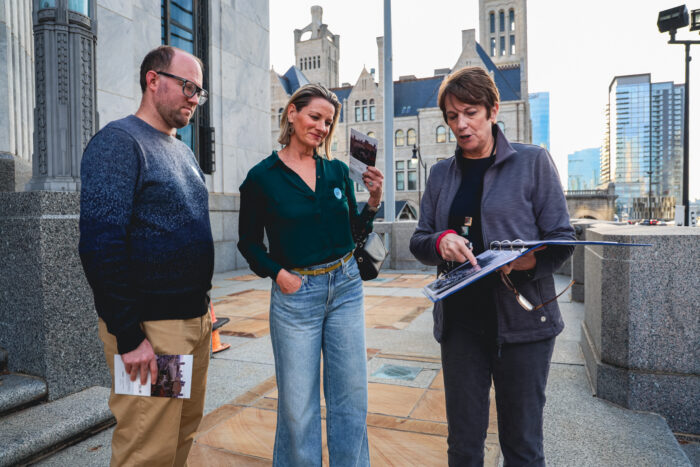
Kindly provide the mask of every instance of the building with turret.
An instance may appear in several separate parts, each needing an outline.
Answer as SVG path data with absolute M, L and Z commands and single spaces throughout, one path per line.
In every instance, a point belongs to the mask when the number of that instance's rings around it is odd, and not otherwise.
M 451 67 L 435 69 L 433 76 L 419 78 L 414 75 L 401 76 L 394 83 L 394 141 L 394 164 L 393 171 L 397 219 L 411 219 L 417 217 L 420 196 L 424 190 L 428 172 L 433 164 L 454 154 L 456 139 L 446 124 L 437 103 L 437 94 L 441 83 L 451 72 L 467 66 L 481 66 L 489 72 L 498 87 L 501 100 L 498 123 L 512 142 L 531 142 L 532 137 L 527 82 L 526 0 L 479 0 L 481 43 L 477 42 L 475 29 L 462 31 L 462 51 Z M 354 129 L 379 140 L 377 166 L 384 171 L 384 147 L 383 126 L 385 115 L 383 104 L 383 37 L 377 37 L 378 70 L 362 68 L 356 82 L 338 84 L 338 66 L 340 55 L 340 41 L 322 21 L 322 8 L 314 5 L 311 9 L 311 24 L 294 31 L 295 49 L 295 63 L 283 75 L 271 70 L 271 139 L 273 148 L 278 148 L 279 125 L 284 107 L 291 94 L 304 84 L 316 82 L 328 87 L 337 95 L 343 106 L 332 147 L 334 156 L 348 162 L 350 129 Z M 356 186 L 358 200 L 363 201 L 368 196 L 361 186 Z M 413 157 L 414 149 L 421 154 L 424 167 Z

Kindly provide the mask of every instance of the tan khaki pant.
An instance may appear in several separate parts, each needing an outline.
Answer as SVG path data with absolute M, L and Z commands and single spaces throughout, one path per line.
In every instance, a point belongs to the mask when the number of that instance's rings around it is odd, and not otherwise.
M 109 406 L 117 421 L 112 440 L 111 466 L 146 466 L 150 467 L 169 466 L 184 466 L 203 413 L 211 342 L 211 315 L 207 313 L 201 317 L 185 320 L 143 321 L 142 327 L 156 354 L 193 354 L 192 385 L 190 399 L 179 399 L 159 397 L 146 397 L 115 394 L 113 384 L 109 402 Z M 114 356 L 117 352 L 116 338 L 108 332 L 105 323 L 99 319 L 99 336 L 103 342 L 105 356 L 114 381 Z

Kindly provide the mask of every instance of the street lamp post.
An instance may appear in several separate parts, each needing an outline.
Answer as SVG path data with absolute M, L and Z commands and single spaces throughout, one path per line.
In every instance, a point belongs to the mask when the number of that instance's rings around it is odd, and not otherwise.
M 689 193 L 689 98 L 690 50 L 691 44 L 700 44 L 700 40 L 676 40 L 675 36 L 678 28 L 682 28 L 688 26 L 689 22 L 689 17 L 686 5 L 677 7 L 666 10 L 660 12 L 658 18 L 657 25 L 660 32 L 669 32 L 670 36 L 669 44 L 683 44 L 685 48 L 685 75 L 684 110 L 684 127 L 683 132 L 684 136 L 683 151 L 683 192 L 682 192 L 684 211 L 684 226 L 690 226 Z M 700 9 L 692 11 L 692 23 L 689 31 L 700 30 Z
M 412 151 L 412 159 L 417 159 L 418 163 L 418 203 L 420 208 L 421 198 L 421 165 L 423 168 L 424 172 L 427 176 L 427 170 L 426 165 L 423 161 L 420 152 L 420 146 L 416 146 L 414 143 Z

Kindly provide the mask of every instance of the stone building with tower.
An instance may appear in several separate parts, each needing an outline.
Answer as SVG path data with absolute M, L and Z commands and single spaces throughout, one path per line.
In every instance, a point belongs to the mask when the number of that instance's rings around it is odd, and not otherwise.
M 394 185 L 396 189 L 396 218 L 406 220 L 416 218 L 420 199 L 430 167 L 438 161 L 453 155 L 456 142 L 437 105 L 437 93 L 442 80 L 453 71 L 466 66 L 482 66 L 493 77 L 499 89 L 501 101 L 498 123 L 512 142 L 531 142 L 532 134 L 528 97 L 527 64 L 527 20 L 525 0 L 479 0 L 480 39 L 477 43 L 475 30 L 462 30 L 462 52 L 451 67 L 435 69 L 433 76 L 418 78 L 413 75 L 401 76 L 394 83 L 394 139 Z M 334 156 L 347 161 L 350 130 L 354 129 L 378 139 L 378 167 L 384 170 L 384 151 L 383 124 L 385 116 L 383 105 L 383 37 L 377 37 L 378 70 L 362 68 L 355 83 L 339 83 L 338 65 L 340 54 L 340 37 L 329 32 L 329 26 L 322 22 L 322 8 L 314 5 L 311 9 L 311 23 L 305 27 L 294 31 L 295 51 L 295 64 L 280 76 L 273 68 L 270 81 L 271 111 L 271 146 L 278 149 L 279 124 L 284 107 L 290 95 L 303 84 L 317 82 L 331 88 L 343 105 L 340 122 L 333 144 Z M 358 200 L 364 201 L 369 196 L 357 185 Z M 420 155 L 424 165 L 414 155 L 414 146 Z

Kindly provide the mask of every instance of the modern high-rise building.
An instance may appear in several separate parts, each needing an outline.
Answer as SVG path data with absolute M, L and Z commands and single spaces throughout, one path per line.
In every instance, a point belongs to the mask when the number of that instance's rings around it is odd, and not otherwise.
M 532 143 L 543 147 L 548 150 L 550 149 L 550 129 L 549 92 L 529 93 L 530 111 L 530 116 L 532 127 Z
M 609 99 L 606 109 L 606 132 L 601 151 L 601 184 L 614 183 L 617 197 L 616 208 L 618 215 L 635 219 L 650 217 L 669 219 L 674 217 L 674 206 L 680 202 L 682 190 L 682 173 L 684 85 L 667 82 L 651 83 L 651 74 L 640 74 L 614 77 L 609 88 Z
M 600 148 L 590 148 L 581 150 L 568 155 L 568 182 L 567 189 L 575 191 L 578 190 L 593 190 L 599 185 L 600 177 Z

